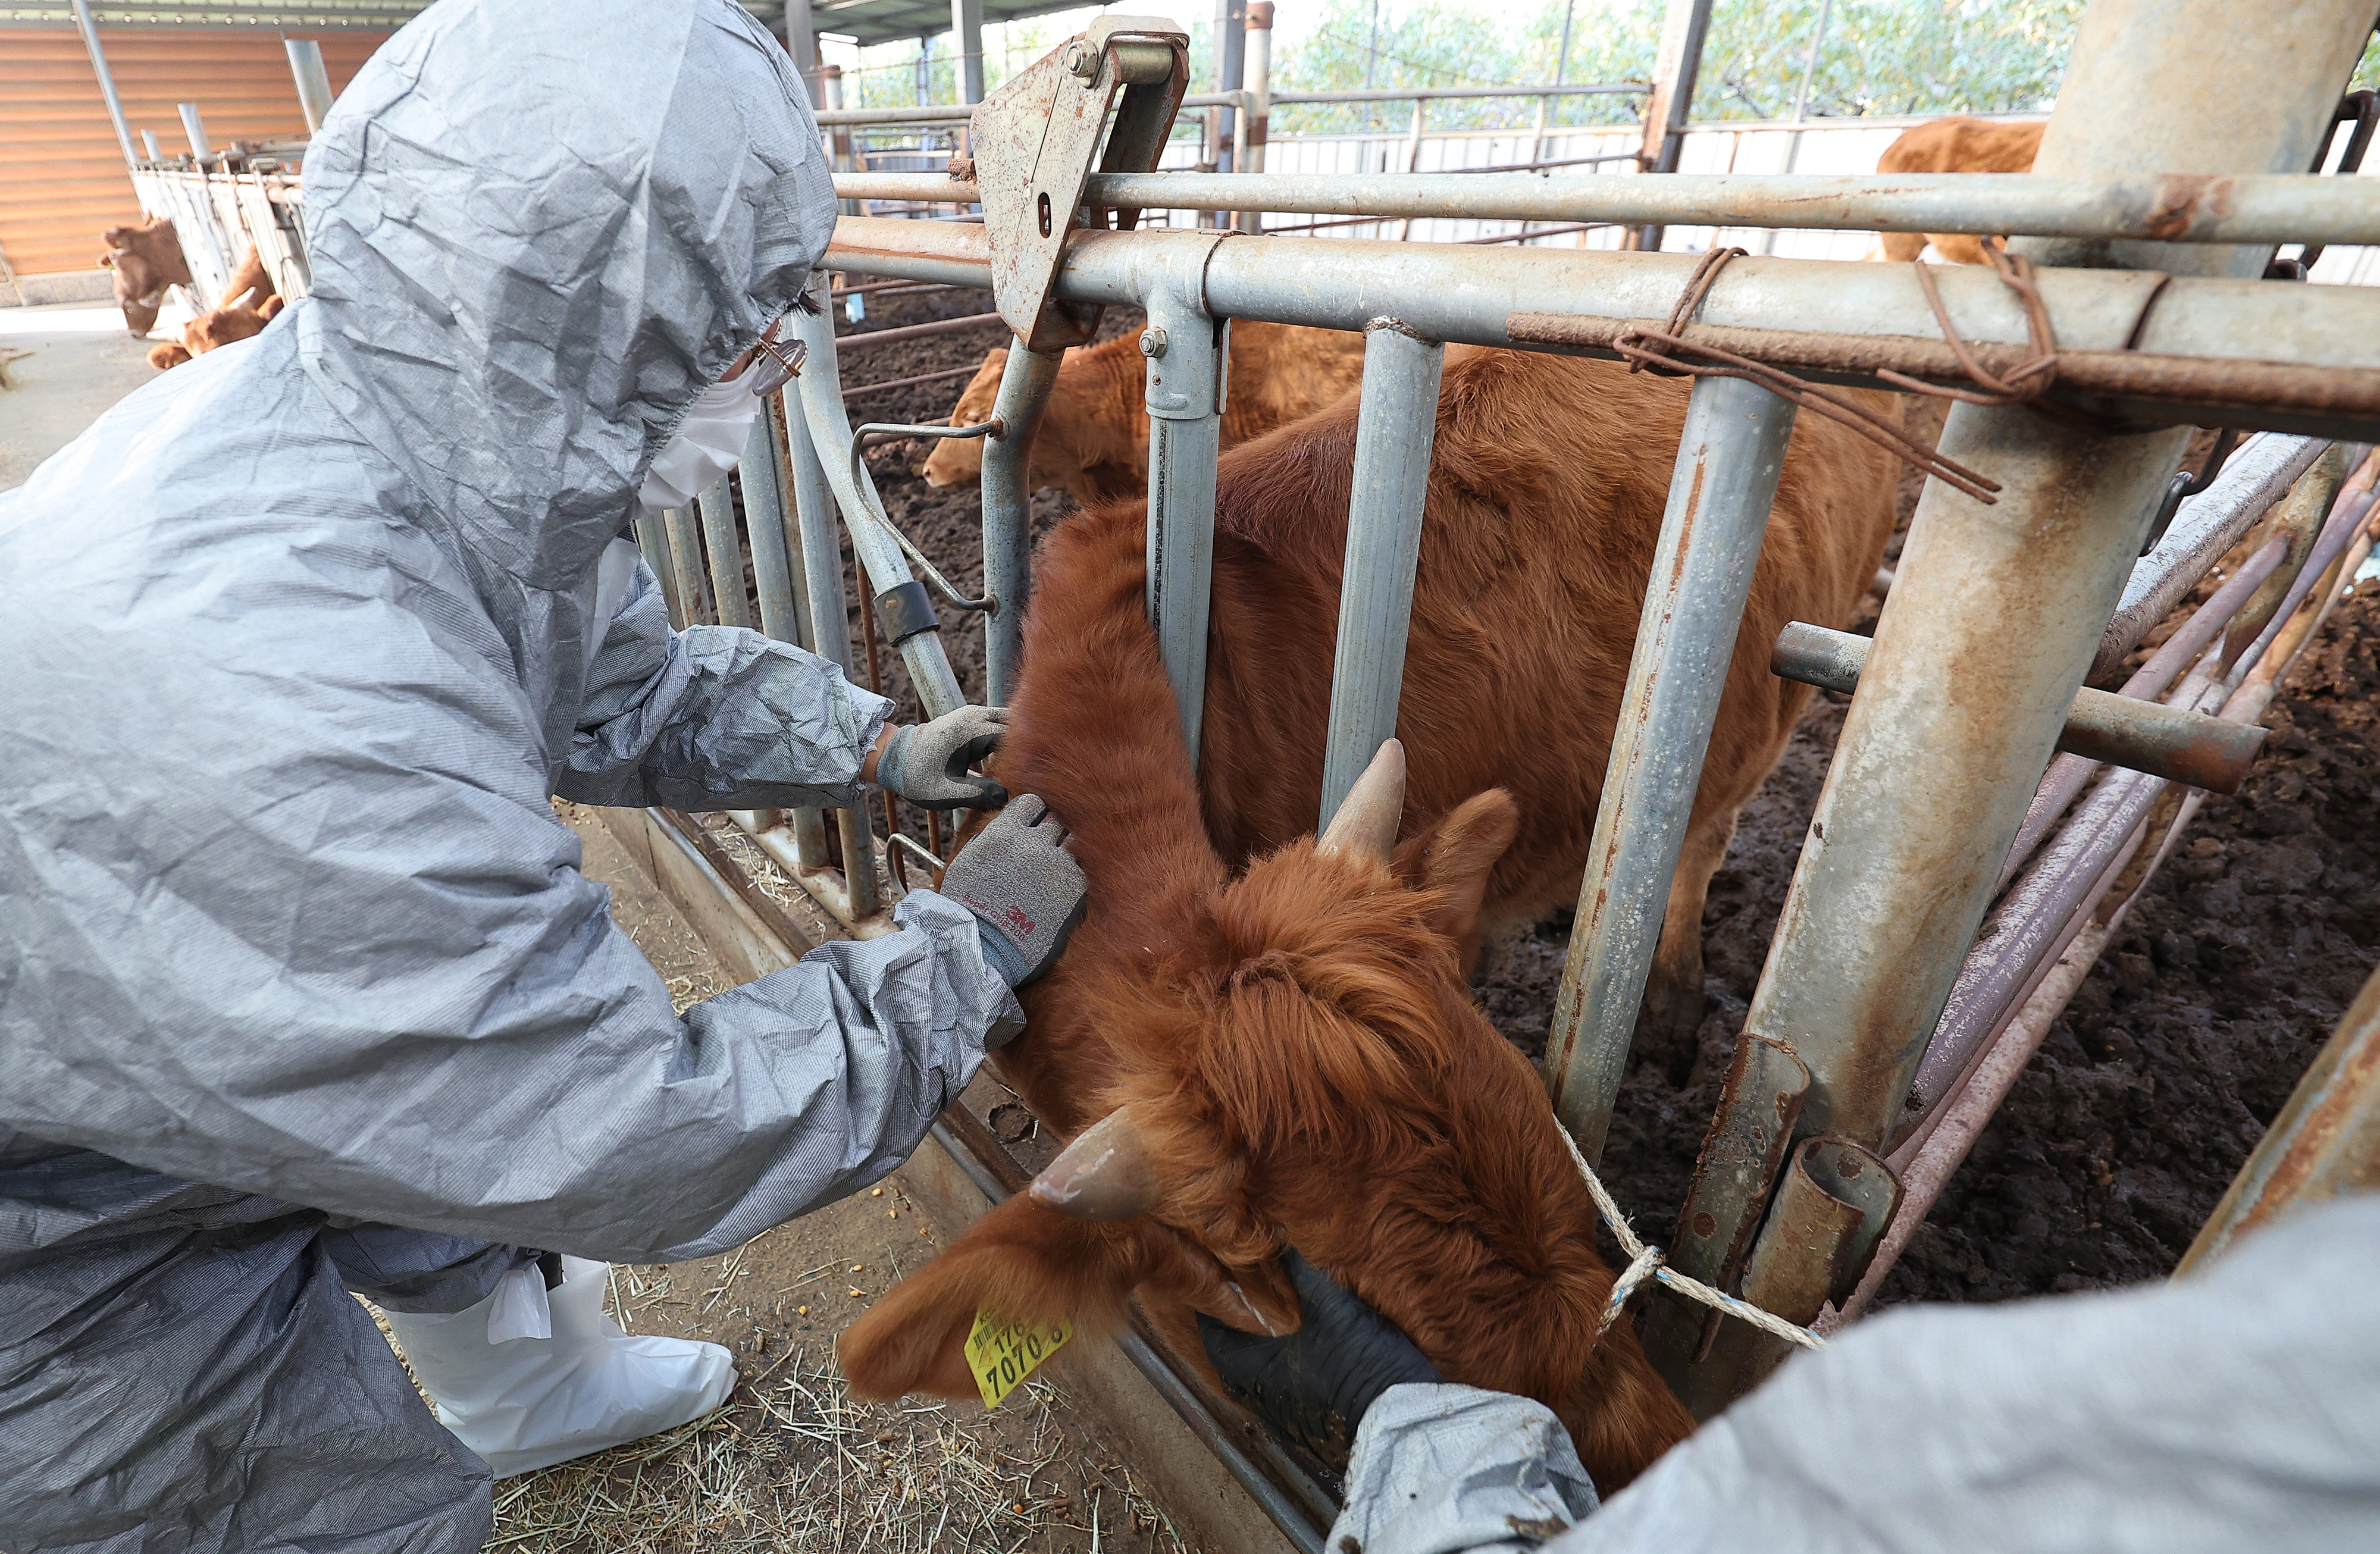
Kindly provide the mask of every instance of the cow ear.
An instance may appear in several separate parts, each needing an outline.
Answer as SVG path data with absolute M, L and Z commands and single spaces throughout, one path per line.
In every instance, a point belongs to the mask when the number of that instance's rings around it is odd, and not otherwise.
M 1422 888 L 1438 893 L 1441 900 L 1430 917 L 1433 929 L 1467 945 L 1475 931 L 1481 904 L 1496 866 L 1514 841 L 1518 826 L 1517 806 L 1509 795 L 1497 788 L 1475 795 L 1444 817 L 1424 841 L 1418 858 L 1408 863 Z
M 1126 1300 L 1140 1273 L 1136 1231 L 1052 1215 L 1019 1193 L 988 1211 L 938 1257 L 892 1289 L 837 1339 L 839 1361 L 856 1393 L 884 1401 L 920 1391 L 959 1400 L 978 1396 L 964 1345 L 979 1315 L 1041 1327 L 1071 1324 L 1087 1349 L 1111 1336 L 1124 1321 Z

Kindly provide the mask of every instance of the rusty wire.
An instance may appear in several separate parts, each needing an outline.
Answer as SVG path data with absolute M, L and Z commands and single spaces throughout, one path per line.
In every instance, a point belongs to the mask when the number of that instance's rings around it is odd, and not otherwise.
M 1835 391 L 1816 385 L 1781 369 L 1707 345 L 1689 342 L 1681 334 L 1727 263 L 1747 250 L 1726 247 L 1706 253 L 1688 281 L 1664 329 L 1633 323 L 1612 338 L 1610 348 L 1630 363 L 1631 370 L 1698 377 L 1733 377 L 1755 382 L 1789 402 L 1841 424 L 1933 478 L 1939 479 L 1985 504 L 1995 504 L 2001 484 L 1911 439 L 1900 429 Z M 1691 352 L 1701 360 L 1679 359 L 1679 352 Z M 1925 384 L 1926 392 L 1944 392 Z
M 1664 330 L 1635 324 L 1614 338 L 1611 347 L 1636 370 L 1647 370 L 1695 376 L 1732 376 L 1754 382 L 1796 405 L 1844 424 L 1924 472 L 1987 504 L 1996 504 L 1999 483 L 1909 438 L 1898 428 L 1844 397 L 1770 365 L 1681 335 L 1725 265 L 1746 250 L 1718 248 L 1705 255 L 1683 289 Z M 2025 313 L 2034 357 L 2003 375 L 1996 373 L 1979 360 L 1954 327 L 1927 265 L 1915 261 L 1918 281 L 1952 355 L 1973 386 L 1935 383 L 1888 369 L 1877 369 L 1876 376 L 1908 392 L 1991 407 L 2027 405 L 2044 411 L 2038 401 L 2056 380 L 2059 360 L 2051 322 L 2027 259 L 2008 254 L 1997 239 L 1982 245 L 2000 281 L 2018 296 Z M 1692 352 L 1702 360 L 1680 360 L 1679 351 Z

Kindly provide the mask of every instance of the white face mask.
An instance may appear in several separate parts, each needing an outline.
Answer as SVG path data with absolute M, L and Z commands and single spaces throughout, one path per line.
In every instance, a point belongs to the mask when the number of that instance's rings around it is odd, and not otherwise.
M 648 471 L 639 492 L 641 504 L 649 512 L 688 506 L 703 490 L 734 469 L 739 462 L 754 418 L 761 407 L 762 400 L 749 392 L 750 367 L 745 373 L 705 389 Z

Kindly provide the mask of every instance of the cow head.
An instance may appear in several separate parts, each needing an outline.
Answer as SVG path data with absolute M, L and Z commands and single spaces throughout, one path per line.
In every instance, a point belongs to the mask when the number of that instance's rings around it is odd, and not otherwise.
M 1520 1244 L 1517 1262 L 1541 1280 L 1567 1274 L 1585 1329 L 1610 1281 L 1592 1246 L 1592 1215 L 1550 1236 L 1544 1222 L 1571 1203 L 1523 1174 L 1507 1187 L 1485 1181 L 1471 1160 L 1512 1154 L 1516 1134 L 1536 1129 L 1533 1156 L 1569 1172 L 1540 1082 L 1473 1005 L 1461 959 L 1492 868 L 1515 835 L 1517 810 L 1501 791 L 1475 795 L 1424 835 L 1393 849 L 1404 787 L 1402 747 L 1389 743 L 1323 834 L 1280 848 L 1204 897 L 1157 963 L 1071 953 L 1030 1002 L 1043 1043 L 1102 1038 L 1108 1082 L 1089 1099 L 1092 1121 L 1031 1186 L 987 1215 L 930 1265 L 894 1289 L 841 1339 L 843 1365 L 858 1391 L 887 1398 L 913 1390 L 971 1395 L 962 1345 L 978 1312 L 1111 1329 L 1135 1285 L 1154 1312 L 1199 1310 L 1243 1330 L 1293 1330 L 1298 1310 L 1277 1263 L 1292 1244 L 1405 1326 L 1427 1350 L 1481 1315 L 1470 1303 L 1497 1293 L 1473 1276 Z M 1523 1388 L 1528 1377 L 1478 1378 Z
M 930 487 L 974 484 L 980 480 L 983 452 L 981 439 L 937 438 L 919 469 Z M 952 426 L 976 425 L 991 418 L 1008 352 L 1006 348 L 993 348 L 967 383 L 947 419 Z

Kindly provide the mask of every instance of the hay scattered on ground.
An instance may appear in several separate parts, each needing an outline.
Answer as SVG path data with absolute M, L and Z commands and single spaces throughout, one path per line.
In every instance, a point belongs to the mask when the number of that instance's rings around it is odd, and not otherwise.
M 828 1345 L 812 1342 L 747 1365 L 751 1374 L 724 1408 L 672 1432 L 496 1486 L 496 1533 L 487 1548 L 515 1554 L 674 1554 L 686 1550 L 799 1550 L 803 1554 L 902 1554 L 930 1549 L 1095 1551 L 1120 1546 L 1181 1553 L 1186 1547 L 1127 1468 L 1103 1450 L 1069 1462 L 1065 1435 L 1050 1415 L 1056 1394 L 1044 1380 L 1031 1380 L 993 1414 L 936 1402 L 866 1403 L 847 1392 Z

